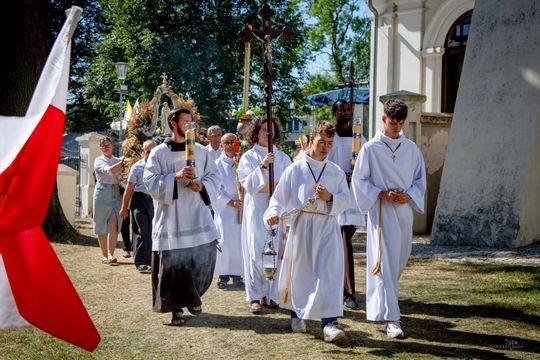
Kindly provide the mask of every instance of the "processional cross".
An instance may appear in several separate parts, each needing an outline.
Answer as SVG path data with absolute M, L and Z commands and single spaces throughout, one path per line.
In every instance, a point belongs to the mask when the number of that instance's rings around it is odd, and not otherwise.
M 351 107 L 352 114 L 350 122 L 350 126 L 352 129 L 354 118 L 354 89 L 357 85 L 361 85 L 363 82 L 359 81 L 355 81 L 354 76 L 354 63 L 352 60 L 349 67 L 349 77 L 347 82 L 345 83 L 341 83 L 337 84 L 338 88 L 343 88 L 348 87 L 349 89 L 349 104 Z
M 282 37 L 285 41 L 289 41 L 293 36 L 293 32 L 288 26 L 284 26 L 281 30 L 272 29 L 272 23 L 271 19 L 273 11 L 268 4 L 264 4 L 258 13 L 261 17 L 263 21 L 260 29 L 253 29 L 251 25 L 245 26 L 239 33 L 240 38 L 246 43 L 256 40 L 262 41 L 263 45 L 263 64 L 264 68 L 263 75 L 263 79 L 265 84 L 266 104 L 266 110 L 268 142 L 268 152 L 273 152 L 273 132 L 272 109 L 273 76 L 272 71 L 272 41 Z M 273 195 L 274 187 L 274 171 L 273 164 L 269 164 L 268 168 L 269 176 L 269 196 Z

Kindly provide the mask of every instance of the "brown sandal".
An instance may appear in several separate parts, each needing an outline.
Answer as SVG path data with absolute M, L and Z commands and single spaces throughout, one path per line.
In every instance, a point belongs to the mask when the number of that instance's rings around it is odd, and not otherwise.
M 181 311 L 172 313 L 172 317 L 170 325 L 173 326 L 181 326 L 185 324 L 186 322 L 185 318 L 183 316 L 183 311 L 181 310 Z

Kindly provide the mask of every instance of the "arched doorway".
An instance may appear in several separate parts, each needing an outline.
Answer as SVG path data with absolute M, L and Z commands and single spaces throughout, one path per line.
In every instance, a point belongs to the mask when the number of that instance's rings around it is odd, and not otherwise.
M 455 105 L 457 94 L 465 53 L 471 22 L 472 14 L 472 10 L 464 14 L 456 20 L 450 29 L 446 37 L 445 46 L 445 51 L 443 57 L 442 88 L 441 111 L 445 113 L 453 113 Z

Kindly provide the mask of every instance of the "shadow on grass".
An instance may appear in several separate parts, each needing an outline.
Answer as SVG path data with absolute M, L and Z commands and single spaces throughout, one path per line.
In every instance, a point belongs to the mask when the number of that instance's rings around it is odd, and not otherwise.
M 336 343 L 338 349 L 322 351 L 322 353 L 336 355 L 352 355 L 361 356 L 365 354 L 361 353 L 355 353 L 354 348 L 359 347 L 371 349 L 366 352 L 372 355 L 386 358 L 401 354 L 410 354 L 427 355 L 435 357 L 454 358 L 458 358 L 495 359 L 509 359 L 506 355 L 496 350 L 487 350 L 475 348 L 459 348 L 450 346 L 430 344 L 399 340 L 379 340 L 367 337 L 365 333 L 357 331 L 348 331 L 346 340 L 340 343 Z
M 516 321 L 536 326 L 540 326 L 540 316 L 530 314 L 526 314 L 521 310 L 489 305 L 457 305 L 441 303 L 427 303 L 417 302 L 410 299 L 399 301 L 401 314 L 423 314 L 432 316 L 452 318 L 461 318 L 478 317 L 509 320 Z
M 539 342 L 513 337 L 495 336 L 473 333 L 466 333 L 449 329 L 454 324 L 432 320 L 421 320 L 413 318 L 405 318 L 404 325 L 408 335 L 406 340 L 381 340 L 370 338 L 367 332 L 349 330 L 345 327 L 347 338 L 335 344 L 336 349 L 322 352 L 327 354 L 342 355 L 360 355 L 364 354 L 354 350 L 360 347 L 369 349 L 369 353 L 376 356 L 387 357 L 401 353 L 429 355 L 440 357 L 469 358 L 496 359 L 508 359 L 506 355 L 499 351 L 512 350 L 530 352 L 535 352 Z M 249 331 L 265 335 L 290 333 L 290 320 L 286 318 L 273 318 L 253 315 L 239 316 L 205 313 L 196 317 L 187 317 L 187 323 L 181 327 L 199 328 L 224 328 L 232 330 Z M 322 341 L 322 333 L 318 321 L 307 320 L 307 335 Z M 423 341 L 450 343 L 458 345 L 467 345 L 475 347 L 458 347 L 409 341 L 409 339 L 417 338 Z M 515 348 L 505 348 L 509 341 L 513 341 Z M 382 333 L 382 325 L 373 324 L 380 327 Z M 483 347 L 488 349 L 480 349 L 476 347 Z
M 454 324 L 449 322 L 403 316 L 402 321 L 407 337 L 435 343 L 448 343 L 480 347 L 485 347 L 496 350 L 509 350 L 534 353 L 540 352 L 540 341 L 521 338 L 513 336 L 490 335 L 453 330 Z M 474 317 L 497 318 L 517 321 L 538 326 L 539 316 L 525 314 L 519 310 L 509 309 L 493 306 L 465 306 L 442 304 L 425 304 L 407 300 L 399 302 L 402 314 L 409 313 L 419 313 L 432 316 L 457 318 Z M 430 345 L 415 343 L 412 350 L 410 342 L 384 342 L 384 349 L 372 354 L 374 355 L 389 356 L 398 352 L 406 352 L 421 353 L 442 356 L 493 358 L 505 358 L 503 354 L 495 353 L 498 357 L 494 357 L 492 351 L 480 351 L 476 349 L 467 349 Z M 369 323 L 380 327 L 381 334 L 383 334 L 383 325 L 365 320 L 365 310 L 345 311 L 345 317 L 359 322 Z M 360 338 L 358 345 L 372 347 L 368 343 L 374 341 Z M 349 337 L 353 338 L 354 331 L 347 331 L 347 327 L 342 323 L 343 328 Z M 396 349 L 392 348 L 398 344 Z
M 53 242 L 58 243 L 74 245 L 77 245 L 95 247 L 99 247 L 99 243 L 98 242 L 97 237 L 95 237 L 84 235 L 79 233 L 73 236 L 71 236 L 67 239 L 58 239 Z
M 540 281 L 540 267 L 536 266 L 525 266 L 517 265 L 497 264 L 481 265 L 475 264 L 467 264 L 467 266 L 471 268 L 476 273 L 488 274 L 497 272 L 508 273 L 513 273 L 530 274 L 534 275 L 535 280 Z
M 488 348 L 496 350 L 508 350 L 531 353 L 538 353 L 540 350 L 540 341 L 532 340 L 513 336 L 484 334 L 480 333 L 468 332 L 452 329 L 455 324 L 447 322 L 430 319 L 420 319 L 412 317 L 402 317 L 402 322 L 408 338 L 415 338 L 430 342 L 456 344 L 480 347 Z M 499 332 L 502 329 L 495 329 Z

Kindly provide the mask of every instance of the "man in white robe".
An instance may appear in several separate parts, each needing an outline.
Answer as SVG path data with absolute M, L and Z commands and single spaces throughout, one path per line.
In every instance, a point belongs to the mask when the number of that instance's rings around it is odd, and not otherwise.
M 401 132 L 408 110 L 406 105 L 402 100 L 391 99 L 384 103 L 383 129 L 362 148 L 352 176 L 353 192 L 359 209 L 364 213 L 368 213 L 367 239 L 366 318 L 371 321 L 386 321 L 385 331 L 389 337 L 398 338 L 405 337 L 400 322 L 400 313 L 398 301 L 399 278 L 406 265 L 411 252 L 412 242 L 413 210 L 422 213 L 424 209 L 424 196 L 426 188 L 425 166 L 422 154 L 416 144 L 410 140 Z M 382 229 L 380 241 L 378 231 Z M 380 211 L 383 219 L 378 216 Z M 375 271 L 380 267 L 380 272 Z
M 223 150 L 222 154 L 215 162 L 220 175 L 221 183 L 220 190 L 213 207 L 216 213 L 214 219 L 217 228 L 220 234 L 220 246 L 222 251 L 217 253 L 215 272 L 219 277 L 217 285 L 219 289 L 227 289 L 230 277 L 233 281 L 232 288 L 245 288 L 241 278 L 244 272 L 242 251 L 241 234 L 241 224 L 242 208 L 243 204 L 238 195 L 238 184 L 235 167 L 236 161 L 236 152 L 233 144 L 237 139 L 235 135 L 231 133 L 227 133 L 221 137 L 221 146 Z
M 168 116 L 169 126 L 172 130 L 172 137 L 167 139 L 152 151 L 145 167 L 143 179 L 145 185 L 155 202 L 152 237 L 152 277 L 154 312 L 172 312 L 171 324 L 177 326 L 185 323 L 182 308 L 186 307 L 194 315 L 198 315 L 202 310 L 201 298 L 211 284 L 215 265 L 216 253 L 216 243 L 219 238 L 219 234 L 214 224 L 209 206 L 217 193 L 219 186 L 219 177 L 214 162 L 210 160 L 208 152 L 202 145 L 195 143 L 195 166 L 186 166 L 186 143 L 191 144 L 192 140 L 186 140 L 185 135 L 188 124 L 193 120 L 189 109 L 174 109 Z
M 351 192 L 349 208 L 343 212 L 338 217 L 338 222 L 341 228 L 341 232 L 343 241 L 345 269 L 344 274 L 344 303 L 347 308 L 355 309 L 359 308 L 356 297 L 354 266 L 354 261 L 352 243 L 352 238 L 356 231 L 356 227 L 365 226 L 365 215 L 361 214 L 354 202 L 354 199 Z M 352 144 L 353 134 L 351 125 L 352 111 L 351 105 L 347 101 L 339 100 L 332 105 L 332 113 L 336 121 L 336 134 L 334 138 L 334 145 L 328 159 L 340 166 L 346 175 L 347 182 L 350 184 L 353 169 L 352 162 Z M 361 145 L 365 144 L 366 140 L 362 134 L 361 141 Z
M 222 130 L 218 125 L 213 125 L 208 128 L 207 133 L 207 139 L 209 142 L 206 148 L 210 154 L 210 158 L 214 161 L 218 159 L 222 155 L 223 150 L 221 146 Z
M 263 251 L 266 240 L 266 229 L 264 223 L 263 216 L 269 202 L 269 190 L 268 167 L 270 163 L 274 163 L 274 182 L 278 182 L 283 172 L 291 162 L 290 157 L 273 145 L 273 152 L 268 153 L 268 140 L 266 118 L 254 119 L 248 132 L 245 136 L 253 147 L 242 155 L 238 169 L 238 177 L 245 191 L 242 227 L 242 244 L 244 260 L 244 277 L 247 299 L 250 303 L 250 309 L 252 313 L 259 314 L 265 305 L 271 308 L 278 308 L 274 300 L 278 298 L 276 280 L 270 281 L 266 279 L 263 266 Z M 279 253 L 280 246 L 281 228 L 278 228 L 275 244 L 275 249 Z M 274 142 L 279 140 L 279 126 L 274 122 Z M 279 270 L 279 257 L 276 265 Z M 275 278 L 279 277 L 276 272 Z
M 338 326 L 337 317 L 343 315 L 343 284 L 344 258 L 340 228 L 336 217 L 349 206 L 350 193 L 344 173 L 339 166 L 326 159 L 332 148 L 335 128 L 330 122 L 323 121 L 316 126 L 311 137 L 312 143 L 303 156 L 286 169 L 265 213 L 265 219 L 268 226 L 276 226 L 284 213 L 294 211 L 283 257 L 278 286 L 280 298 L 280 307 L 290 310 L 292 319 L 291 325 L 293 332 L 306 332 L 304 319 L 321 319 L 324 341 L 333 342 L 346 336 Z

